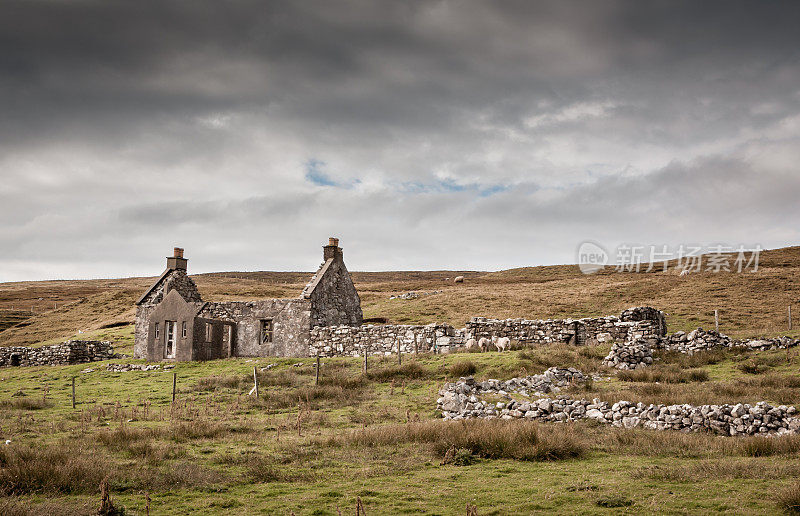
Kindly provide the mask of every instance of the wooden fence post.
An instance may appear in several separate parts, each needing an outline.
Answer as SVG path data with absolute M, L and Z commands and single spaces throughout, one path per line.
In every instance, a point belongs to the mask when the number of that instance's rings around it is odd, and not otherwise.
M 173 372 L 172 393 L 172 401 L 173 405 L 176 399 L 176 389 L 177 373 Z
M 715 309 L 714 311 L 715 325 L 715 331 L 718 332 L 719 332 L 719 321 L 718 310 Z
M 76 379 L 73 375 L 72 380 L 72 408 L 75 409 L 76 407 L 76 394 L 75 381 Z
M 256 399 L 260 398 L 259 397 L 259 385 L 257 373 L 257 369 L 254 365 L 253 371 L 254 381 L 254 386 Z
M 368 369 L 368 351 L 366 346 L 365 345 L 364 352 L 363 372 L 364 375 L 368 374 L 367 373 Z
M 398 364 L 399 366 L 402 365 L 401 350 L 401 339 L 398 338 L 397 341 L 397 352 Z
M 315 386 L 317 386 L 319 382 L 320 370 L 320 357 L 319 352 L 317 352 L 316 359 L 315 383 Z

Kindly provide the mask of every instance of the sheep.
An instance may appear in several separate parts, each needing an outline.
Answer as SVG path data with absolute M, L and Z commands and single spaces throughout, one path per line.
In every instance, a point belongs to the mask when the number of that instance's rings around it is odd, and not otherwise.
M 464 281 L 464 276 L 458 276 L 454 278 L 454 283 L 463 283 Z
M 510 337 L 502 337 L 492 336 L 492 344 L 497 348 L 498 352 L 504 351 L 510 348 Z
M 686 276 L 690 274 L 690 270 L 688 269 L 684 269 L 680 272 L 679 277 L 681 277 Z
M 473 348 L 477 348 L 478 344 L 476 339 L 472 337 L 469 337 L 465 342 L 465 349 L 469 350 Z
M 485 337 L 481 337 L 478 341 L 478 345 L 482 352 L 483 351 L 487 351 L 490 343 L 490 340 Z

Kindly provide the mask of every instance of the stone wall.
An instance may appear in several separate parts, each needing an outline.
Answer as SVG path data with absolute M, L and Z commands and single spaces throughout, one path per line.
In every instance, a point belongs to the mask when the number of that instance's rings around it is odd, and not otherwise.
M 636 338 L 657 338 L 662 330 L 662 323 L 646 319 L 624 321 L 617 317 L 609 316 L 600 318 L 531 320 L 521 319 L 507 319 L 503 320 L 474 317 L 467 324 L 465 329 L 466 333 L 478 339 L 482 337 L 491 338 L 492 336 L 507 337 L 525 346 L 555 343 L 559 342 L 580 345 L 593 342 L 608 342 L 616 340 L 628 340 Z
M 66 365 L 113 359 L 118 357 L 113 351 L 112 343 L 107 341 L 92 341 L 72 340 L 60 344 L 35 348 L 29 347 L 0 347 L 0 367 L 19 366 Z
M 749 435 L 776 435 L 800 433 L 800 424 L 795 407 L 786 405 L 774 406 L 764 401 L 755 404 L 687 405 L 657 405 L 619 401 L 613 404 L 598 400 L 574 399 L 566 396 L 532 399 L 526 399 L 527 391 L 533 391 L 533 384 L 539 393 L 541 384 L 554 391 L 568 383 L 580 383 L 584 376 L 573 370 L 548 370 L 545 374 L 532 377 L 511 379 L 498 386 L 491 384 L 498 381 L 476 382 L 471 378 L 463 378 L 458 382 L 445 384 L 439 392 L 437 407 L 445 420 L 458 420 L 471 418 L 502 419 L 522 419 L 536 421 L 560 422 L 589 419 L 605 424 L 627 428 L 640 427 L 653 430 L 669 430 L 711 432 L 726 436 Z M 489 401 L 485 396 L 502 397 L 504 401 Z
M 700 327 L 688 333 L 680 331 L 665 337 L 659 341 L 658 348 L 664 350 L 691 354 L 697 351 L 719 348 L 736 347 L 757 350 L 784 349 L 797 346 L 800 341 L 787 337 L 763 339 L 752 339 L 738 340 L 732 339 L 726 335 L 712 330 L 706 331 Z
M 243 357 L 272 356 L 306 356 L 309 348 L 309 335 L 311 312 L 311 303 L 308 299 L 292 298 L 288 299 L 271 299 L 249 302 L 207 302 L 197 316 L 208 319 L 234 323 L 236 327 L 232 355 Z M 273 341 L 262 344 L 260 340 L 261 319 L 271 319 L 273 323 Z
M 463 343 L 463 333 L 446 324 L 431 324 L 427 325 L 403 325 L 319 326 L 312 329 L 308 355 L 315 356 L 318 352 L 322 357 L 341 356 L 361 356 L 365 353 L 387 355 L 397 352 L 398 340 L 402 354 L 419 352 L 446 351 Z
M 323 356 L 362 356 L 366 347 L 369 354 L 383 354 L 396 353 L 399 339 L 402 353 L 431 352 L 445 353 L 463 346 L 467 337 L 508 337 L 524 346 L 528 346 L 562 342 L 580 345 L 595 342 L 623 341 L 634 339 L 648 339 L 655 342 L 665 329 L 663 312 L 647 307 L 638 307 L 624 311 L 623 315 L 627 320 L 613 316 L 595 318 L 550 320 L 507 319 L 503 320 L 474 317 L 460 330 L 446 324 L 410 325 L 318 326 L 312 329 L 309 347 L 309 355 L 314 356 L 318 352 Z

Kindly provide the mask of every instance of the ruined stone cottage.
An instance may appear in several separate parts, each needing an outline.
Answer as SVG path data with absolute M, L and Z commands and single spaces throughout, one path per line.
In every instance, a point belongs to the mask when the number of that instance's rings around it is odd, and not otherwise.
M 361 326 L 363 317 L 358 294 L 343 260 L 343 254 L 336 238 L 331 238 L 323 250 L 323 263 L 297 298 L 223 302 L 203 301 L 194 282 L 187 274 L 187 261 L 181 248 L 175 248 L 173 257 L 167 257 L 167 268 L 137 302 L 135 334 L 134 357 L 152 360 L 172 360 L 185 361 L 235 357 L 287 356 L 308 356 L 310 332 L 313 327 L 338 325 Z

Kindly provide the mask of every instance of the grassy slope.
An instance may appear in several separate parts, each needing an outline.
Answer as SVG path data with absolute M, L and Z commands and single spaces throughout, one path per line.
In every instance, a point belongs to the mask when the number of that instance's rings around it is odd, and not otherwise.
M 440 466 L 441 456 L 427 444 L 405 442 L 401 437 L 389 445 L 366 445 L 349 437 L 373 429 L 404 428 L 407 415 L 433 422 L 436 392 L 454 362 L 469 360 L 476 364 L 478 377 L 502 377 L 559 364 L 601 371 L 599 359 L 605 348 L 582 351 L 561 347 L 530 352 L 467 354 L 433 357 L 406 357 L 407 369 L 394 368 L 395 358 L 372 362 L 373 379 L 359 381 L 360 359 L 329 359 L 323 365 L 323 388 L 314 390 L 311 360 L 244 359 L 178 364 L 178 403 L 170 409 L 171 373 L 110 373 L 99 364 L 59 367 L 3 369 L 0 374 L 0 437 L 12 439 L 12 446 L 31 446 L 49 450 L 73 446 L 71 454 L 112 476 L 114 499 L 135 514 L 144 514 L 144 492 L 150 493 L 152 514 L 184 514 L 193 510 L 229 514 L 323 514 L 352 513 L 358 496 L 365 502 L 369 514 L 463 514 L 466 502 L 477 504 L 480 514 L 654 512 L 679 514 L 688 512 L 777 513 L 773 494 L 792 484 L 799 471 L 800 439 L 785 449 L 752 452 L 744 440 L 671 432 L 630 431 L 589 425 L 542 425 L 543 435 L 555 431 L 558 439 L 572 439 L 585 450 L 581 458 L 541 462 L 484 458 L 469 466 Z M 698 402 L 768 400 L 800 403 L 797 389 L 751 387 L 755 378 L 796 378 L 800 361 L 794 356 L 787 364 L 784 352 L 759 355 L 770 364 L 763 375 L 746 375 L 737 366 L 745 357 L 730 353 L 715 358 L 715 363 L 700 366 L 711 373 L 709 382 L 669 384 L 667 395 Z M 57 492 L 57 484 L 17 498 L 0 498 L 0 509 L 48 513 L 56 503 L 60 513 L 89 514 L 97 504 L 97 489 Z M 662 384 L 610 380 L 574 394 L 587 397 L 651 399 Z M 253 366 L 277 365 L 262 376 L 262 399 L 247 398 Z M 7 406 L 15 400 L 40 401 L 47 388 L 47 406 L 33 410 Z M 71 410 L 70 377 L 77 376 L 78 409 Z M 162 433 L 141 442 L 134 432 L 155 428 Z M 195 435 L 168 433 L 182 422 L 195 429 Z M 610 509 L 597 505 L 604 500 L 632 505 Z M 303 411 L 300 437 L 296 432 L 297 402 Z M 409 362 L 417 362 L 419 369 L 408 369 Z
M 152 514 L 184 514 L 193 510 L 233 514 L 321 514 L 352 513 L 358 496 L 362 498 L 369 514 L 463 514 L 466 502 L 477 504 L 480 514 L 660 512 L 679 514 L 689 512 L 776 513 L 775 494 L 793 483 L 799 474 L 800 445 L 758 456 L 762 445 L 726 444 L 744 441 L 704 436 L 597 428 L 584 424 L 571 425 L 563 437 L 576 440 L 586 451 L 581 458 L 544 462 L 484 458 L 469 466 L 440 466 L 441 455 L 428 444 L 398 441 L 392 445 L 363 446 L 346 440 L 362 430 L 403 423 L 408 414 L 433 422 L 436 392 L 453 362 L 469 359 L 476 363 L 479 377 L 501 378 L 524 372 L 536 373 L 551 365 L 573 365 L 585 371 L 599 370 L 604 348 L 581 351 L 556 346 L 527 355 L 516 353 L 419 357 L 423 377 L 407 378 L 387 360 L 372 366 L 387 373 L 376 379 L 359 380 L 360 359 L 332 359 L 322 368 L 329 384 L 314 391 L 310 360 L 242 359 L 178 365 L 179 404 L 170 409 L 170 373 L 109 373 L 102 364 L 0 370 L 0 440 L 13 440 L 0 454 L 17 446 L 45 450 L 69 449 L 93 471 L 111 473 L 114 498 L 135 514 L 144 514 L 144 491 L 152 497 Z M 447 321 L 460 326 L 471 315 L 536 318 L 614 314 L 631 305 L 649 304 L 667 310 L 671 330 L 713 326 L 713 309 L 721 310 L 723 331 L 735 336 L 785 334 L 786 305 L 797 300 L 800 247 L 764 253 L 759 273 L 679 276 L 675 273 L 582 275 L 571 266 L 537 267 L 490 273 L 469 273 L 465 284 L 444 283 L 454 272 L 354 273 L 367 317 L 384 316 L 395 322 Z M 800 359 L 774 351 L 743 356 L 732 352 L 708 361 L 666 356 L 659 380 L 597 382 L 580 396 L 651 402 L 751 402 L 761 400 L 799 405 Z M 101 328 L 133 319 L 133 301 L 153 280 L 147 277 L 116 280 L 33 282 L 0 285 L 0 308 L 35 308 L 29 325 L 0 332 L 0 345 L 54 342 L 76 335 L 115 340 L 123 353 L 132 351 L 132 326 Z M 251 299 L 297 295 L 309 275 L 304 273 L 219 273 L 194 277 L 207 299 Z M 97 507 L 97 487 L 36 486 L 34 482 L 17 497 L 0 497 L 0 514 L 91 513 Z M 277 364 L 265 377 L 261 401 L 247 398 L 252 367 Z M 123 437 L 117 445 L 103 443 L 103 434 L 121 428 L 135 432 L 154 428 L 153 438 Z M 678 372 L 693 368 L 706 370 L 709 381 L 681 383 Z M 389 300 L 388 295 L 412 290 L 445 291 L 414 300 Z M 79 406 L 74 412 L 69 402 L 70 377 L 77 376 Z M 182 422 L 202 431 L 188 437 L 174 432 Z M 757 362 L 763 374 L 745 374 L 742 363 Z M 298 401 L 303 414 L 302 437 L 295 434 Z M 601 500 L 632 505 L 612 508 L 598 506 Z M 558 432 L 555 425 L 542 425 L 541 433 Z M 37 408 L 46 389 L 48 402 Z M 59 309 L 44 311 L 52 301 Z
M 576 266 L 533 267 L 489 273 L 443 271 L 413 272 L 353 273 L 366 317 L 384 317 L 395 323 L 425 323 L 444 321 L 460 327 L 472 316 L 541 318 L 591 316 L 615 314 L 633 305 L 651 305 L 667 311 L 671 330 L 689 330 L 698 326 L 713 327 L 713 310 L 720 310 L 721 330 L 735 337 L 787 335 L 787 305 L 800 299 L 800 247 L 768 251 L 762 254 L 758 272 L 712 274 L 706 272 L 679 277 L 676 271 L 649 273 L 618 273 L 608 270 L 592 276 L 581 275 Z M 92 332 L 110 324 L 133 321 L 135 300 L 153 278 L 130 278 L 114 280 L 26 282 L 0 284 L 0 313 L 11 308 L 35 309 L 36 314 L 22 325 L 0 332 L 0 345 L 29 345 L 76 336 L 81 332 Z M 298 295 L 311 273 L 239 272 L 198 275 L 194 277 L 204 298 L 216 300 L 248 300 L 269 297 L 290 297 Z M 389 300 L 389 295 L 413 290 L 444 292 L 412 300 Z M 444 281 L 458 274 L 467 275 L 467 282 L 456 285 Z M 53 302 L 60 307 L 53 311 Z

